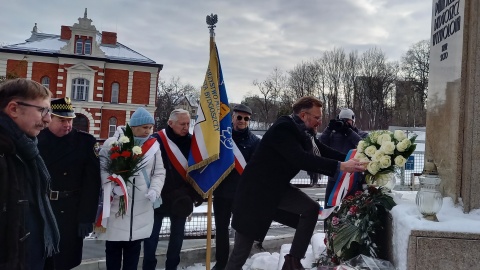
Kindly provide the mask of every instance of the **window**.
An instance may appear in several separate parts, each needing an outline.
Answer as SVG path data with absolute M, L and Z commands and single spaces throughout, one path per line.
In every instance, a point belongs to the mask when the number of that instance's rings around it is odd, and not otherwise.
M 85 43 L 84 54 L 89 55 L 91 54 L 91 40 L 86 40 Z
M 87 101 L 89 86 L 89 80 L 81 78 L 77 78 L 72 80 L 72 95 L 71 95 L 73 100 L 86 101 Z
M 76 43 L 75 54 L 83 54 L 83 40 L 81 39 L 77 39 Z
M 114 83 L 112 84 L 111 93 L 111 103 L 118 103 L 119 88 L 119 84 L 118 83 Z
M 117 119 L 114 117 L 113 117 L 109 119 L 109 133 L 108 137 L 113 137 L 115 133 L 117 125 Z
M 49 77 L 45 76 L 41 78 L 41 84 L 47 88 L 49 88 L 50 82 L 50 81 Z

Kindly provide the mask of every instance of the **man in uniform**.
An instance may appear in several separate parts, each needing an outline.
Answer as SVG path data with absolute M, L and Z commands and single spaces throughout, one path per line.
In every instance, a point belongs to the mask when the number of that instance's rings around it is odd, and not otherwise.
M 70 269 L 80 264 L 82 257 L 83 239 L 92 231 L 97 209 L 100 186 L 100 167 L 95 145 L 96 141 L 92 135 L 78 130 L 72 127 L 72 123 L 75 116 L 70 99 L 66 98 L 55 99 L 51 101 L 52 113 L 52 120 L 47 129 L 43 130 L 38 137 L 38 147 L 47 167 L 52 179 L 48 195 L 60 230 L 60 253 L 54 256 L 55 270 Z

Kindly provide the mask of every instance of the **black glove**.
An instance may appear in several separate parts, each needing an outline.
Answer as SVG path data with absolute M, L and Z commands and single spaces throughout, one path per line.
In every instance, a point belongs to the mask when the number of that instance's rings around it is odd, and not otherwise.
M 335 124 L 337 120 L 333 119 L 331 119 L 328 125 L 328 129 L 333 130 L 335 130 L 336 124 Z
M 78 236 L 81 238 L 87 237 L 93 230 L 93 223 L 80 223 L 78 227 Z

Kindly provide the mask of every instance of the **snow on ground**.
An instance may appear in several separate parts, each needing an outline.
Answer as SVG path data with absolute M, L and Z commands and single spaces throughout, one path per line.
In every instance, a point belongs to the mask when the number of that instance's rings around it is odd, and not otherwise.
M 394 218 L 394 240 L 394 253 L 396 257 L 395 265 L 398 270 L 402 270 L 406 269 L 408 240 L 411 230 L 424 230 L 474 233 L 480 233 L 480 209 L 474 210 L 467 214 L 463 213 L 463 208 L 461 204 L 455 205 L 450 197 L 444 197 L 442 209 L 437 215 L 439 222 L 433 222 L 423 219 L 415 204 L 416 191 L 394 191 L 395 200 L 398 205 L 392 209 L 391 213 Z M 260 269 L 271 270 L 281 269 L 283 262 L 283 257 L 289 250 L 291 244 L 286 244 L 277 252 L 272 253 L 266 252 L 256 254 L 247 260 L 246 264 L 243 267 L 244 270 Z M 323 242 L 324 236 L 323 232 L 312 235 L 311 245 L 302 263 L 306 269 L 310 269 L 312 264 L 324 250 L 325 246 Z M 186 270 L 205 270 L 205 262 L 200 262 L 192 266 L 187 267 Z M 216 264 L 212 261 L 211 268 Z

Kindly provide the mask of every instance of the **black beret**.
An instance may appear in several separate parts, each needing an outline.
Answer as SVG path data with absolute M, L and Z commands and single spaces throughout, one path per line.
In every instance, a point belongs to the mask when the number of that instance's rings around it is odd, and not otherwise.
M 241 104 L 239 104 L 237 105 L 233 108 L 234 113 L 235 112 L 240 112 L 249 113 L 247 114 L 252 115 L 252 111 L 248 106 Z

